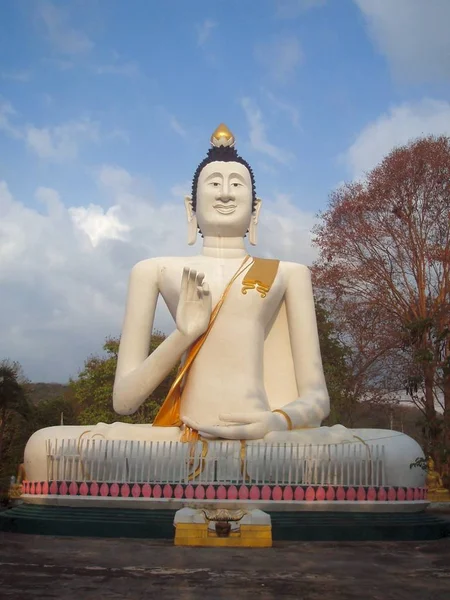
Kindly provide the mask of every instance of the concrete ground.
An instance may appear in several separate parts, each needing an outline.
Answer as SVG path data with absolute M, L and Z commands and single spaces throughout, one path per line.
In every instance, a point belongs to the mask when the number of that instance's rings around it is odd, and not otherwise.
M 157 598 L 171 600 L 195 599 L 210 600 L 256 598 L 260 600 L 284 599 L 323 600 L 446 600 L 450 599 L 450 538 L 429 542 L 348 542 L 278 543 L 271 549 L 199 549 L 174 547 L 173 543 L 131 539 L 69 538 L 0 533 L 0 598 L 90 600 Z

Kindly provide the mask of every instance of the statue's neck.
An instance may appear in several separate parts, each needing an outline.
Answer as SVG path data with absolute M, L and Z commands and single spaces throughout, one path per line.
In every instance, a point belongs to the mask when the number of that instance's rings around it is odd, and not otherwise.
M 219 258 L 242 258 L 246 256 L 247 252 L 245 246 L 243 237 L 217 237 L 205 236 L 203 242 L 202 255 Z

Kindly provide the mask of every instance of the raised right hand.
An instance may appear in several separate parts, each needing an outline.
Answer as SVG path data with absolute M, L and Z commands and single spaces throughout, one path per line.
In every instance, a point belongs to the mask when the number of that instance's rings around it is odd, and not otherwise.
M 183 271 L 180 294 L 176 316 L 176 321 L 177 329 L 185 336 L 194 341 L 206 331 L 210 320 L 211 312 L 211 296 L 208 284 L 204 280 L 204 274 L 192 269 L 185 267 Z

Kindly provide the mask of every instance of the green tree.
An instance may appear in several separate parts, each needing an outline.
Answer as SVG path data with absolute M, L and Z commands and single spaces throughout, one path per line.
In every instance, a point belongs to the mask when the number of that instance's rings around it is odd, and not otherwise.
M 324 372 L 330 399 L 330 414 L 325 423 L 328 426 L 339 423 L 350 427 L 354 426 L 355 407 L 357 403 L 352 387 L 352 381 L 351 372 L 347 361 L 351 354 L 350 349 L 340 340 L 334 323 L 329 312 L 325 307 L 324 301 L 319 299 L 315 302 L 318 331 Z
M 103 346 L 106 356 L 91 355 L 86 361 L 83 369 L 76 380 L 71 380 L 70 384 L 74 397 L 74 401 L 79 412 L 78 417 L 79 424 L 91 424 L 101 422 L 110 423 L 116 421 L 132 423 L 151 423 L 156 415 L 169 389 L 176 372 L 176 367 L 172 372 L 158 387 L 143 404 L 135 414 L 128 416 L 121 416 L 114 412 L 112 402 L 112 395 L 119 345 L 119 340 L 115 338 L 108 338 Z M 150 353 L 154 351 L 165 338 L 165 335 L 157 331 L 152 334 Z
M 1 461 L 4 448 L 5 433 L 8 422 L 13 415 L 18 415 L 26 419 L 30 417 L 31 413 L 31 409 L 24 387 L 25 382 L 20 364 L 16 362 L 5 360 L 0 363 L 0 463 Z
M 45 398 L 36 405 L 34 410 L 33 423 L 35 430 L 47 427 L 54 426 L 62 424 L 67 425 L 77 425 L 79 409 L 74 396 L 73 390 L 70 388 L 57 396 Z
M 26 388 L 27 382 L 19 363 L 3 360 L 0 364 L 0 489 L 7 487 L 10 476 L 16 472 L 18 465 L 22 459 L 24 445 L 31 432 L 31 425 L 32 407 L 29 402 Z

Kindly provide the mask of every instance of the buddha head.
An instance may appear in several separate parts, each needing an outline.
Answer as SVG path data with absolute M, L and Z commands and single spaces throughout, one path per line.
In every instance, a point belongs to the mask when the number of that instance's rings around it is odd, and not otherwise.
M 189 227 L 188 238 L 188 244 L 195 244 L 198 229 L 203 236 L 220 237 L 244 237 L 248 232 L 250 244 L 256 245 L 256 228 L 261 204 L 261 200 L 256 197 L 254 176 L 250 165 L 239 155 L 234 147 L 234 136 L 225 125 L 221 124 L 211 136 L 211 147 L 207 155 L 198 167 L 194 175 L 192 186 L 192 195 L 185 198 L 185 204 Z

